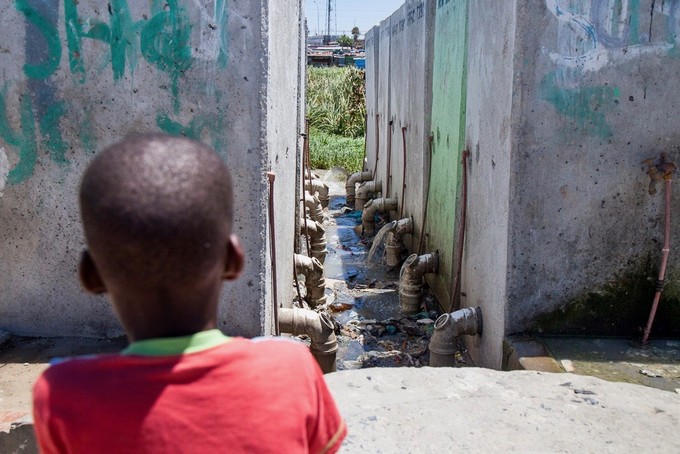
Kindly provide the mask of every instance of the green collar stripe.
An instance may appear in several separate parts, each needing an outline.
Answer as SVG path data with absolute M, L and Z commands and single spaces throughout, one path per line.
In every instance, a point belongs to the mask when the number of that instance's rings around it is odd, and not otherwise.
M 194 353 L 209 349 L 223 344 L 229 342 L 232 338 L 226 336 L 218 329 L 204 331 L 188 336 L 168 338 L 159 338 L 142 340 L 131 343 L 128 347 L 121 352 L 122 355 L 156 356 L 169 356 Z

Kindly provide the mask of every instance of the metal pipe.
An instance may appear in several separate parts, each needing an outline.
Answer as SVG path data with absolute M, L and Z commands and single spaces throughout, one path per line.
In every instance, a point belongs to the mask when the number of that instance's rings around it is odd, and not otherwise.
M 434 331 L 429 345 L 430 355 L 430 361 L 429 365 L 432 367 L 451 367 L 455 366 L 455 355 L 457 348 L 454 338 L 464 335 L 481 335 L 483 328 L 483 321 L 481 308 L 476 308 L 468 307 L 454 312 L 441 315 L 436 321 L 434 327 Z
M 350 207 L 354 207 L 355 203 L 355 196 L 356 184 L 359 183 L 372 180 L 373 173 L 370 171 L 363 172 L 357 172 L 349 176 L 346 182 L 346 204 Z
M 643 345 L 647 344 L 660 299 L 663 290 L 668 257 L 670 250 L 671 216 L 671 189 L 672 175 L 675 171 L 676 167 L 674 163 L 669 160 L 667 153 L 662 152 L 657 163 L 653 164 L 650 159 L 645 162 L 649 163 L 648 175 L 651 179 L 649 193 L 655 194 L 654 181 L 663 179 L 665 182 L 665 223 L 664 244 L 662 250 L 662 260 L 657 281 L 656 290 L 652 306 L 642 340 Z
M 301 274 L 305 276 L 305 286 L 307 291 L 305 299 L 310 306 L 314 308 L 326 302 L 324 268 L 320 261 L 317 259 L 298 254 L 294 254 L 294 265 L 296 274 Z
M 387 212 L 396 210 L 398 206 L 398 202 L 396 198 L 376 198 L 378 199 L 373 199 L 366 203 L 363 208 L 362 219 L 363 233 L 371 235 L 375 233 L 375 214 L 378 212 Z
M 456 267 L 454 276 L 453 289 L 451 293 L 451 303 L 450 310 L 456 307 L 459 302 L 460 282 L 463 264 L 463 252 L 465 243 L 465 239 L 467 212 L 467 194 L 468 190 L 467 167 L 467 160 L 470 155 L 470 151 L 464 150 L 462 157 L 462 172 L 463 176 L 462 189 L 461 218 L 459 226 L 459 233 L 454 253 L 454 266 Z
M 327 244 L 325 233 L 325 230 L 320 223 L 309 219 L 300 219 L 300 235 L 306 235 L 310 243 L 310 255 L 318 260 L 323 264 L 325 260 L 327 252 L 326 248 Z
M 397 266 L 401 260 L 401 251 L 403 244 L 403 237 L 404 235 L 413 233 L 413 222 L 412 218 L 405 218 L 395 222 L 393 227 L 389 232 L 385 243 L 386 257 L 386 264 L 390 267 Z
M 279 316 L 280 324 L 282 332 L 297 335 L 306 335 L 311 339 L 310 351 L 317 361 L 321 369 L 325 373 L 334 372 L 336 369 L 336 356 L 338 348 L 337 339 L 335 334 L 333 322 L 327 314 L 299 308 L 281 308 Z
M 327 207 L 330 199 L 329 194 L 329 187 L 325 183 L 318 179 L 314 179 L 310 180 L 306 179 L 304 185 L 304 189 L 310 192 L 310 194 L 318 194 L 318 198 L 323 208 Z
M 308 191 L 305 191 L 304 202 L 306 207 L 309 211 L 309 216 L 312 220 L 320 223 L 323 222 L 323 209 L 319 200 L 316 196 L 311 195 Z
M 413 254 L 408 257 L 404 263 L 400 271 L 399 290 L 400 303 L 402 312 L 408 314 L 416 313 L 420 311 L 424 275 L 430 273 L 437 273 L 438 269 L 438 256 L 436 252 L 421 255 Z
M 269 216 L 270 253 L 272 271 L 273 303 L 274 307 L 273 316 L 274 330 L 276 335 L 279 334 L 278 311 L 278 305 L 277 296 L 278 292 L 277 285 L 277 272 L 276 253 L 275 230 L 275 220 L 274 215 L 275 211 L 274 202 L 274 190 L 275 172 L 267 172 L 267 174 L 269 185 L 269 204 L 268 208 Z
M 406 134 L 407 127 L 403 126 L 401 129 L 402 133 L 403 155 L 402 183 L 402 190 L 401 197 L 400 210 L 399 217 L 402 218 L 403 216 L 404 205 L 406 188 L 406 181 L 407 159 Z
M 362 211 L 367 200 L 370 200 L 377 193 L 382 192 L 382 182 L 370 181 L 362 182 L 356 191 L 355 210 Z

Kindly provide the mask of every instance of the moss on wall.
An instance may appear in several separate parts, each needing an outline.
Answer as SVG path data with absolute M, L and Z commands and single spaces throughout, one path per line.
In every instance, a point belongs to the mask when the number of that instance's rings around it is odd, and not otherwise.
M 581 295 L 562 308 L 538 317 L 532 327 L 531 332 L 551 334 L 620 336 L 629 337 L 641 337 L 649 315 L 655 291 L 655 286 L 658 269 L 649 258 L 642 258 L 634 265 L 617 275 L 600 289 L 589 291 Z M 659 304 L 652 330 L 652 337 L 680 337 L 680 281 L 670 274 L 666 276 L 666 285 Z

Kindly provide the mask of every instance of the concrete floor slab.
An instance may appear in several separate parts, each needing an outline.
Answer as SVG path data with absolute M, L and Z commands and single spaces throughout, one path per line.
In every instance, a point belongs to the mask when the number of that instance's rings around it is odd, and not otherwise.
M 423 368 L 417 369 L 402 368 L 398 369 L 367 369 L 338 372 L 327 376 L 327 381 L 348 424 L 349 433 L 340 452 L 357 453 L 526 452 L 644 452 L 673 453 L 680 452 L 680 395 L 636 385 L 608 382 L 600 379 L 570 374 L 556 374 L 527 371 L 502 372 L 476 368 Z

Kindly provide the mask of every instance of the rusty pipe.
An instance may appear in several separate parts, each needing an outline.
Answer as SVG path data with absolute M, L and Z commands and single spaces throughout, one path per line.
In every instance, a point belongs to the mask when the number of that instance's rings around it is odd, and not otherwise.
M 648 343 L 649 338 L 661 295 L 663 290 L 666 270 L 670 248 L 671 217 L 670 219 L 671 209 L 671 178 L 670 175 L 665 180 L 665 223 L 664 244 L 662 250 L 662 259 L 658 277 L 656 290 L 652 306 L 642 340 L 643 345 Z
M 382 183 L 371 180 L 367 180 L 362 182 L 356 190 L 355 192 L 356 194 L 354 206 L 354 209 L 359 211 L 363 210 L 363 207 L 366 201 L 373 197 L 373 193 L 382 191 Z

